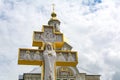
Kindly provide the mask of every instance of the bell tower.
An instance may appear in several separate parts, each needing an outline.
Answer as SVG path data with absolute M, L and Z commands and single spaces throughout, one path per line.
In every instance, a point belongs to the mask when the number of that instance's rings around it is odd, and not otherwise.
M 50 21 L 49 19 L 48 24 L 49 26 L 53 26 L 56 32 L 60 32 L 60 22 L 57 18 L 57 14 L 55 13 L 54 8 L 55 5 L 53 3 L 53 12 L 52 10 Z

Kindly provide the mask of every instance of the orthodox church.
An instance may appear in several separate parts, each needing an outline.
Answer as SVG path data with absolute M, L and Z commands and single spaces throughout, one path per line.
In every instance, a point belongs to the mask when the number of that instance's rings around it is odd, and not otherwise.
M 33 35 L 33 46 L 38 46 L 38 48 L 37 50 L 29 49 L 21 49 L 21 47 L 19 51 L 18 64 L 27 65 L 40 65 L 42 68 L 43 62 L 44 60 L 42 56 L 44 52 L 44 47 L 45 47 L 43 42 L 49 42 L 53 43 L 54 46 L 53 47 L 56 52 L 57 57 L 56 60 L 56 66 L 54 72 L 55 72 L 55 76 L 54 74 L 56 80 L 100 80 L 100 75 L 88 75 L 85 73 L 80 73 L 77 67 L 76 67 L 78 63 L 78 56 L 76 51 L 72 51 L 72 47 L 69 43 L 65 42 L 63 38 L 64 38 L 63 35 L 60 30 L 60 22 L 57 18 L 57 14 L 55 12 L 53 7 L 53 12 L 51 13 L 51 17 L 49 21 L 48 20 L 48 25 L 43 25 L 43 27 L 42 32 L 39 32 L 35 31 Z M 45 80 L 44 75 L 45 69 L 40 70 L 40 68 L 35 68 L 34 70 L 29 73 L 24 73 L 23 75 L 19 75 L 19 80 Z

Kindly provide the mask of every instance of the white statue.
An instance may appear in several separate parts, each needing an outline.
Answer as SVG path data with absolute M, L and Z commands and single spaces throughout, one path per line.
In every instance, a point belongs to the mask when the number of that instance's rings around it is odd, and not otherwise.
M 74 61 L 75 61 L 71 53 L 68 53 L 68 60 L 69 62 Z
M 59 53 L 57 57 L 57 61 L 66 61 L 62 53 Z
M 36 60 L 41 60 L 40 52 L 39 51 L 35 51 L 37 52 L 35 53 L 33 59 Z
M 23 59 L 27 60 L 31 60 L 30 52 L 31 51 L 27 50 L 23 57 Z
M 56 52 L 54 51 L 51 43 L 46 43 L 45 46 L 45 52 L 44 50 L 43 54 L 45 65 L 45 69 L 44 76 L 44 80 L 55 80 L 55 65 L 54 67 L 56 60 Z

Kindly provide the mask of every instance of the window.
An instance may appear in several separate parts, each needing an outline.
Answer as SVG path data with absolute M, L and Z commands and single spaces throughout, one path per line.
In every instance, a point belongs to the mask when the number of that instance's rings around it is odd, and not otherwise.
M 75 79 L 71 79 L 69 80 L 73 80 Z
M 64 79 L 62 80 L 66 80 L 68 79 Z
M 56 79 L 59 80 L 61 79 Z
M 56 22 L 54 25 L 55 29 L 56 27 Z

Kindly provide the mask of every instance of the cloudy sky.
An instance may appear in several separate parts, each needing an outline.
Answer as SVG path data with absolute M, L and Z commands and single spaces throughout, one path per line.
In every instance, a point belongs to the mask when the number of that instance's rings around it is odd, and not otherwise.
M 32 48 L 32 37 L 33 31 L 36 31 L 41 30 L 41 26 L 44 24 L 48 24 L 47 23 L 50 18 L 50 16 L 52 9 L 51 4 L 55 2 L 55 10 L 57 14 L 58 19 L 62 22 L 60 27 L 65 36 L 73 47 L 73 51 L 74 50 L 78 51 L 79 55 L 79 62 L 78 66 L 81 73 L 85 72 L 89 74 L 100 74 L 101 76 L 101 80 L 119 80 L 120 78 L 120 1 L 118 0 L 0 0 L 0 80 L 16 80 L 18 79 L 18 75 L 23 73 L 30 72 L 35 66 L 27 66 L 19 65 L 17 64 L 18 54 L 18 48 Z

